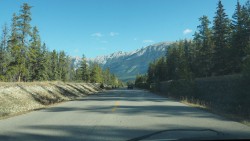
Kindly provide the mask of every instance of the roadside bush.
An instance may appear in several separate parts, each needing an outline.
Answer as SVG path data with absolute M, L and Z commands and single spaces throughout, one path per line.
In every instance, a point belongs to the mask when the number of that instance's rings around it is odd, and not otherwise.
M 195 87 L 195 83 L 193 81 L 183 80 L 178 80 L 170 82 L 169 89 L 169 93 L 170 95 L 179 99 L 184 97 L 191 98 L 197 98 L 197 92 Z
M 149 89 L 149 87 L 147 83 L 137 83 L 136 82 L 135 87 L 143 89 Z
M 101 89 L 104 89 L 104 85 L 103 82 L 100 86 Z
M 205 78 L 199 78 L 194 81 L 182 80 L 178 80 L 166 82 L 159 83 L 160 87 L 164 87 L 165 89 L 160 91 L 167 94 L 171 96 L 180 100 L 184 100 L 195 104 L 199 104 L 206 107 L 223 113 L 237 115 L 241 117 L 248 118 L 250 119 L 250 86 L 249 79 L 241 75 L 230 75 L 226 76 L 215 77 Z M 169 88 L 165 88 L 166 86 Z M 156 89 L 159 90 L 161 89 Z

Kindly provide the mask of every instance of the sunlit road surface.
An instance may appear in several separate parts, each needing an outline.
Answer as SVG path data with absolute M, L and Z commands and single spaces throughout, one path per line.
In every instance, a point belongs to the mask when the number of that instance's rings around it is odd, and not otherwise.
M 250 138 L 250 127 L 244 125 L 198 109 L 190 107 L 181 103 L 141 90 L 131 90 L 121 89 L 103 92 L 99 94 L 83 98 L 79 100 L 62 103 L 49 108 L 37 111 L 3 120 L 0 120 L 0 140 L 33 141 L 40 141 L 71 141 L 80 140 L 84 141 L 93 140 L 107 141 L 114 140 L 164 140 L 187 139 L 226 139 L 230 138 L 239 139 Z

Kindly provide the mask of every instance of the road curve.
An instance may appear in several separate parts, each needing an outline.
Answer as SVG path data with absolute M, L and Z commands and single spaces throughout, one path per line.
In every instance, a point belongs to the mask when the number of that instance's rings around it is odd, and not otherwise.
M 76 141 L 80 140 L 82 141 L 95 140 L 93 141 L 129 140 L 133 141 L 138 140 L 173 139 L 243 139 L 247 138 L 250 139 L 250 127 L 244 125 L 198 109 L 190 107 L 186 105 L 170 99 L 156 95 L 147 91 L 141 90 L 133 90 L 118 89 L 103 92 L 99 94 L 93 95 L 73 101 L 62 103 L 49 108 L 14 117 L 8 119 L 0 120 L 0 140 L 7 141 L 34 141 L 32 140 L 41 141 Z

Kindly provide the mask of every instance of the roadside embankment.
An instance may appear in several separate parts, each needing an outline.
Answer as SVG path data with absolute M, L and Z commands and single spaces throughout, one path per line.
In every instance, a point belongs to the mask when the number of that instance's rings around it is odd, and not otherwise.
M 71 100 L 101 91 L 100 84 L 86 83 L 74 83 L 52 82 L 41 82 L 19 83 L 8 83 L 0 82 L 0 118 L 7 117 L 25 112 L 37 109 L 43 108 L 49 105 L 65 101 Z
M 242 121 L 250 121 L 250 85 L 249 80 L 244 79 L 242 75 L 227 75 L 229 76 L 224 76 L 205 78 L 199 78 L 192 81 L 181 80 L 161 82 L 160 83 L 151 85 L 152 89 L 161 93 L 168 96 L 176 98 L 184 102 L 208 109 L 214 112 Z

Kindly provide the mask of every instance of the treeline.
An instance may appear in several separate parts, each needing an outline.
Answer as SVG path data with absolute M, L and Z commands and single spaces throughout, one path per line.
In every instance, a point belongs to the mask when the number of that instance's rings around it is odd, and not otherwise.
M 88 65 L 86 57 L 83 55 L 80 66 L 75 72 L 76 73 L 75 78 L 76 81 L 80 81 L 96 83 L 101 83 L 114 87 L 121 86 L 123 85 L 122 81 L 119 80 L 115 75 L 110 72 L 109 68 L 102 70 L 102 68 L 96 63 L 90 64 Z
M 0 81 L 10 82 L 14 82 L 41 81 L 53 81 L 57 80 L 62 81 L 80 81 L 98 83 L 105 83 L 117 86 L 120 82 L 115 75 L 111 74 L 108 69 L 103 71 L 98 64 L 88 65 L 85 57 L 83 57 L 83 61 L 79 69 L 74 68 L 71 57 L 67 55 L 63 50 L 59 52 L 55 50 L 49 51 L 44 42 L 42 44 L 38 29 L 35 25 L 34 27 L 30 24 L 32 19 L 31 16 L 31 6 L 24 2 L 18 14 L 14 13 L 12 19 L 10 29 L 6 23 L 3 27 L 2 34 L 0 42 Z
M 248 0 L 243 6 L 238 1 L 233 15 L 231 19 L 229 19 L 221 1 L 218 2 L 217 10 L 214 17 L 212 26 L 207 16 L 203 16 L 199 18 L 200 24 L 197 29 L 192 40 L 181 40 L 170 45 L 165 56 L 149 64 L 147 75 L 138 75 L 136 81 L 137 84 L 149 84 L 162 81 L 183 79 L 190 80 L 199 77 L 208 77 L 243 73 L 245 77 L 250 77 L 250 1 Z

